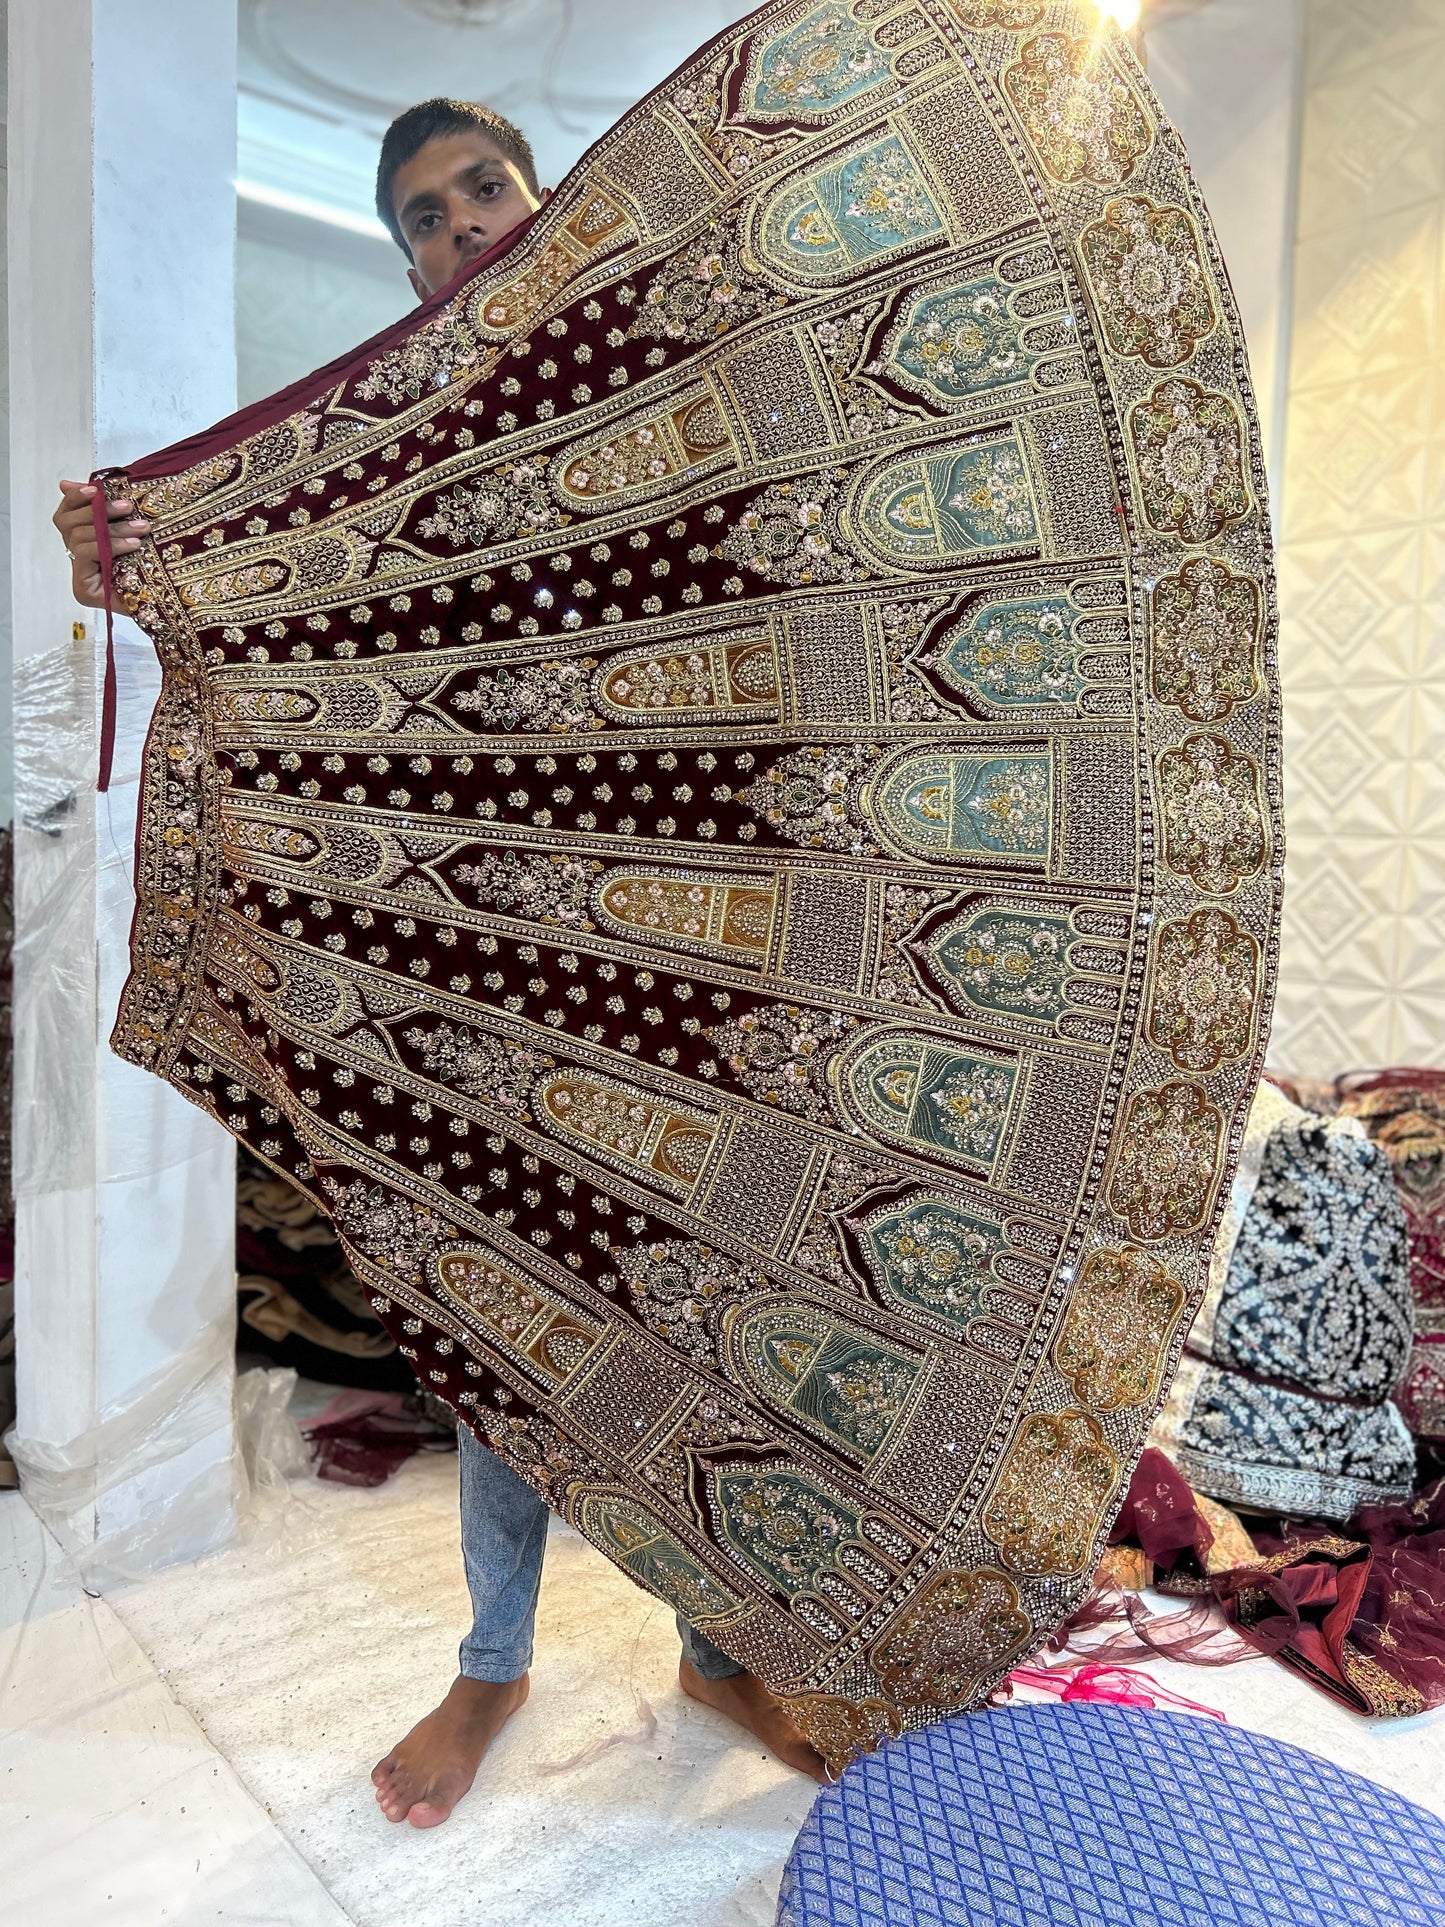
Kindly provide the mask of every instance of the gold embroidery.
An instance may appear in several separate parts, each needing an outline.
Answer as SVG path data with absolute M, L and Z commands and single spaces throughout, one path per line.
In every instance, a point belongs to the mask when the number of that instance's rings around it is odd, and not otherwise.
M 1080 1410 L 1032 1415 L 1022 1424 L 981 1520 L 1010 1569 L 1033 1576 L 1066 1576 L 1086 1570 L 1106 1511 L 1117 1490 L 1122 1472 L 1118 1455 L 1108 1444 L 1096 1419 Z
M 510 253 L 272 422 L 134 479 L 157 531 L 116 566 L 116 588 L 157 643 L 164 683 L 143 766 L 135 935 L 116 1042 L 326 1202 L 379 1317 L 423 1381 L 620 1566 L 786 1695 L 831 1760 L 973 1702 L 1078 1596 L 1157 1398 L 1267 1019 L 1277 775 L 1269 734 L 1272 595 L 1253 406 L 1205 215 L 1122 41 L 1074 42 L 1034 0 L 807 0 L 737 25 L 628 116 Z
M 877 1674 L 900 1704 L 909 1707 L 948 1710 L 974 1702 L 980 1687 L 1025 1651 L 1035 1630 L 1013 1581 L 998 1571 L 987 1567 L 965 1572 L 936 1572 L 871 1656 Z

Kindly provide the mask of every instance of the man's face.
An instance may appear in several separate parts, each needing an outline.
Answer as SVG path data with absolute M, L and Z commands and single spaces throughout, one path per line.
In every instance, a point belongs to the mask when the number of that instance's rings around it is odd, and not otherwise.
M 432 138 L 395 176 L 392 191 L 397 219 L 414 261 L 409 280 L 422 301 L 450 281 L 467 263 L 479 257 L 542 203 L 525 183 L 514 162 L 504 157 L 483 132 L 468 130 Z

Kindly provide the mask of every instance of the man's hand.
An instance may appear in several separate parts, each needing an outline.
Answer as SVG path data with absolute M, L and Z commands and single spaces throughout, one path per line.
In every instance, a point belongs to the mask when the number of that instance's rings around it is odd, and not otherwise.
M 99 608 L 104 607 L 106 585 L 101 566 L 98 543 L 93 520 L 93 501 L 98 491 L 98 485 L 62 480 L 62 502 L 52 518 L 71 556 L 74 598 L 84 607 Z M 124 497 L 108 504 L 112 551 L 116 556 L 138 548 L 151 523 L 135 514 L 134 504 Z

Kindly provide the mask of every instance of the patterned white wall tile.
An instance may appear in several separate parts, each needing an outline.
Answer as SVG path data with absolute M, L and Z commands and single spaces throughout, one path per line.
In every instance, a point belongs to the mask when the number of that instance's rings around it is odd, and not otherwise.
M 1288 850 L 1281 984 L 1271 1055 L 1281 1067 L 1316 1076 L 1391 1062 L 1445 1064 L 1445 0 L 1310 0 L 1280 560 Z

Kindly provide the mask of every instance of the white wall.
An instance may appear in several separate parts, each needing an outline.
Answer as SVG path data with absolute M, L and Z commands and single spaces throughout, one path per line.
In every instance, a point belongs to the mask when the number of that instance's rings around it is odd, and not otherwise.
M 1279 520 L 1288 866 L 1276 1056 L 1281 1065 L 1318 1077 L 1360 1066 L 1445 1064 L 1445 0 L 1310 0 L 1283 498 Z
M 239 206 L 236 269 L 236 340 L 238 393 L 242 403 L 264 398 L 354 347 L 404 314 L 416 301 L 406 277 L 406 260 L 390 240 L 372 241 L 319 221 L 282 213 L 242 201 Z
M 1180 130 L 1218 232 L 1245 327 L 1271 477 L 1280 477 L 1283 446 L 1285 381 L 1289 334 L 1299 110 L 1304 37 L 1304 0 L 1211 0 L 1204 8 L 1163 21 L 1148 32 L 1147 49 L 1150 78 L 1165 108 Z

